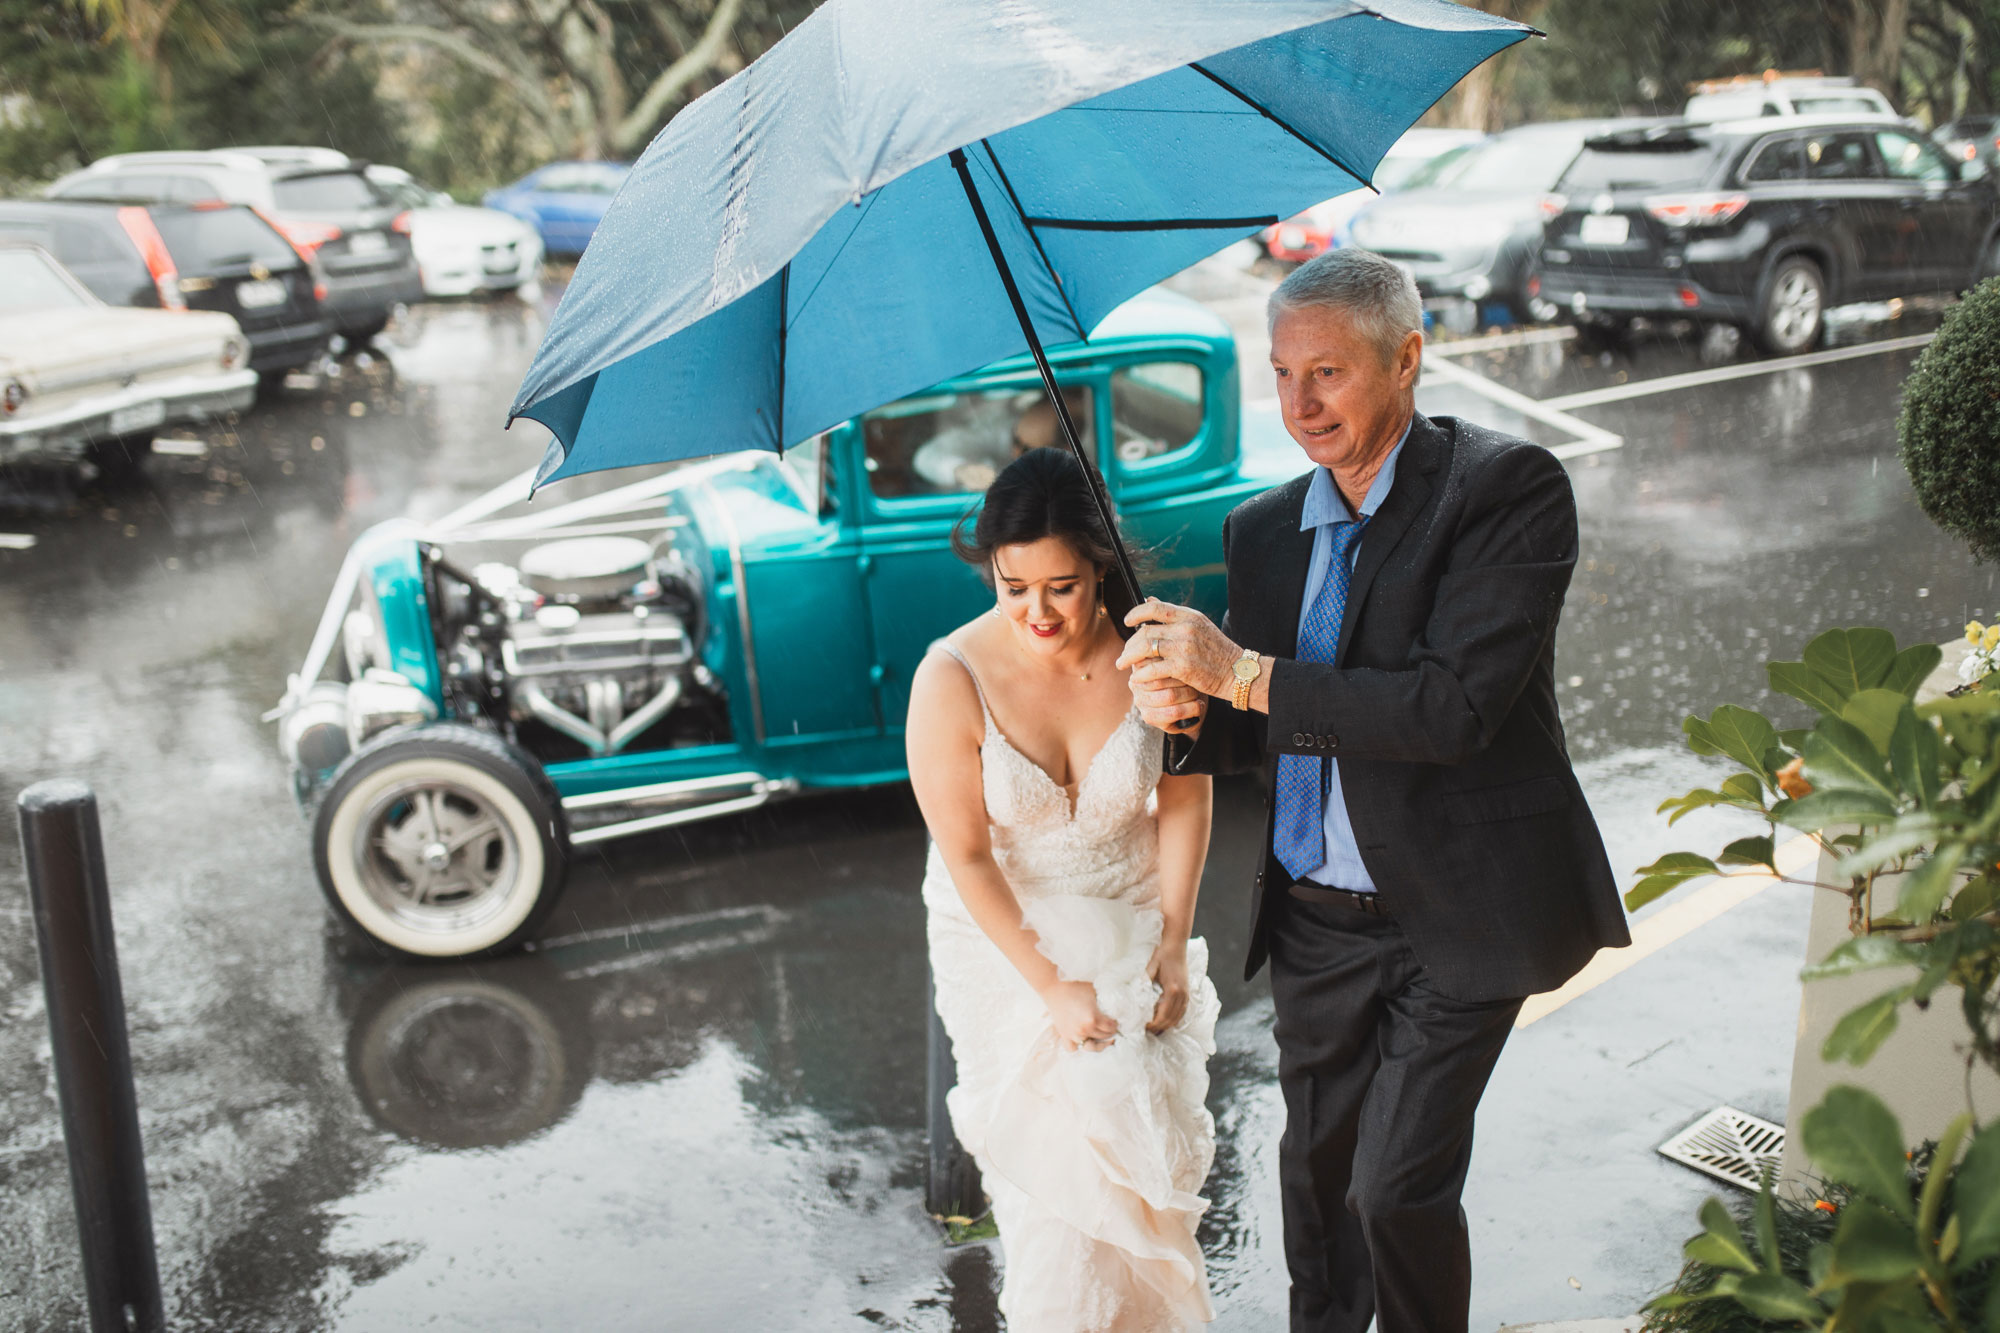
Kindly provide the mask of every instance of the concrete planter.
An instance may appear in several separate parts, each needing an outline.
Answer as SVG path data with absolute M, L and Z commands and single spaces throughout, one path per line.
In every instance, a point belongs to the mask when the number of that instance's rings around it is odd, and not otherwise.
M 1981 1122 L 2000 1114 L 2000 1079 L 1980 1064 L 1967 1071 L 1967 1040 L 1956 987 L 1942 988 L 1927 1011 L 1906 1004 L 1898 1012 L 1898 1029 L 1866 1065 L 1858 1067 L 1822 1061 L 1819 1050 L 1838 1020 L 1855 1006 L 1913 978 L 1915 969 L 1885 970 L 1809 983 L 1804 987 L 1789 1097 L 1781 1185 L 1804 1193 L 1812 1171 L 1798 1140 L 1800 1120 L 1837 1083 L 1856 1085 L 1876 1094 L 1896 1113 L 1910 1145 L 1938 1137 L 1952 1118 L 1970 1107 Z M 1847 897 L 1824 890 L 1811 890 L 1815 894 L 1804 958 L 1808 965 L 1822 961 L 1849 936 Z M 1967 646 L 1962 640 L 1944 646 L 1944 661 L 1918 692 L 1919 703 L 1937 698 L 1959 683 L 1957 673 Z M 1887 876 L 1876 883 L 1874 911 L 1877 916 L 1893 908 L 1899 884 Z M 1823 853 L 1816 873 L 1821 883 L 1833 881 L 1832 858 Z

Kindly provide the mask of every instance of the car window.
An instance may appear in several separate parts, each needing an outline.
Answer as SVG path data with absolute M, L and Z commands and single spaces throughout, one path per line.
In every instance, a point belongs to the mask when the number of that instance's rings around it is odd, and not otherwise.
M 1956 174 L 1936 145 L 1900 131 L 1884 130 L 1876 132 L 1874 139 L 1887 173 L 1891 178 L 1939 182 L 1955 180 Z
M 1411 177 L 1403 188 L 1435 187 L 1466 191 L 1506 191 L 1512 193 L 1538 193 L 1551 189 L 1577 152 L 1582 135 L 1532 134 L 1504 134 L 1442 156 Z
M 1575 193 L 1603 190 L 1688 188 L 1707 181 L 1718 149 L 1708 139 L 1682 136 L 1649 140 L 1641 138 L 1592 140 L 1583 146 L 1558 183 L 1558 190 Z
M 41 252 L 22 248 L 0 248 L 0 314 L 17 314 L 47 310 L 88 308 L 92 303 L 77 290 L 61 271 Z
M 286 270 L 298 267 L 302 261 L 289 243 L 246 206 L 203 210 L 163 209 L 153 211 L 153 220 L 181 272 L 195 274 L 259 263 L 272 270 Z
M 1768 142 L 1758 149 L 1742 174 L 1745 182 L 1767 182 L 1801 180 L 1806 174 L 1804 155 L 1799 140 L 1788 138 Z
M 836 507 L 829 464 L 831 452 L 827 447 L 827 435 L 823 432 L 784 451 L 780 464 L 788 476 L 808 512 L 817 517 L 824 517 L 833 513 Z
M 1190 362 L 1174 360 L 1127 366 L 1114 370 L 1110 382 L 1114 457 L 1125 467 L 1176 453 L 1191 444 L 1199 434 L 1205 419 L 1204 377 L 1200 366 Z
M 1863 179 L 1879 176 L 1866 135 L 1860 132 L 1836 132 L 1806 137 L 1803 144 L 1809 179 L 1820 180 Z
M 273 192 L 275 203 L 281 210 L 311 212 L 339 212 L 370 209 L 382 206 L 382 198 L 369 181 L 357 172 L 345 171 L 287 177 L 274 181 Z
M 165 201 L 171 196 L 174 178 L 154 173 L 116 171 L 81 177 L 50 193 L 59 197 L 108 200 Z
M 1018 385 L 925 395 L 902 400 L 864 416 L 862 425 L 868 486 L 877 498 L 982 494 L 1002 468 L 1030 448 L 1064 444 L 1054 411 L 1041 388 Z M 1068 386 L 1063 394 L 1087 450 L 1093 445 L 1093 396 L 1086 386 Z
M 1865 95 L 1845 94 L 1835 95 L 1800 96 L 1792 99 L 1794 108 L 1798 114 L 1807 115 L 1813 114 L 1846 115 L 1857 113 L 1870 114 L 1881 114 L 1887 110 L 1884 104 Z

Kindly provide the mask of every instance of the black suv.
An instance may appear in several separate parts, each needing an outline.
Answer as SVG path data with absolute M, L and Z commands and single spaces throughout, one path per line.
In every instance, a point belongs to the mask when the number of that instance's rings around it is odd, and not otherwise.
M 1634 315 L 1739 325 L 1768 353 L 1795 353 L 1817 344 L 1828 305 L 1930 292 L 1954 292 L 2000 269 L 2000 202 L 1991 180 L 1952 161 L 1911 126 L 1879 119 L 1763 118 L 1714 124 L 1678 121 L 1591 138 L 1547 199 L 1536 295 L 1591 335 L 1623 327 Z
M 301 253 L 318 260 L 327 292 L 323 305 L 336 330 L 350 343 L 366 342 L 385 327 L 397 306 L 422 300 L 421 278 L 411 245 L 409 213 L 391 201 L 366 178 L 361 167 L 342 154 L 322 149 L 241 149 L 206 152 L 137 152 L 106 157 L 53 183 L 48 192 L 51 198 L 103 200 L 128 203 L 225 201 L 250 205 L 272 223 Z
M 42 244 L 98 297 L 111 305 L 220 311 L 234 317 L 250 345 L 249 366 L 262 373 L 273 374 L 314 363 L 326 348 L 332 330 L 319 305 L 324 288 L 308 261 L 257 212 L 244 205 L 121 205 L 76 201 L 0 200 L 0 234 Z

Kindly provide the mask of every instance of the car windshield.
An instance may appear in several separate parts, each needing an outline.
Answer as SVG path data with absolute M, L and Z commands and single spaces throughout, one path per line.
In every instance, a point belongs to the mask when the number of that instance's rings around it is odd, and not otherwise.
M 90 304 L 42 252 L 21 248 L 0 248 L 0 314 L 19 314 L 50 310 L 87 308 Z
M 1595 139 L 1586 143 L 1557 185 L 1558 190 L 1572 194 L 1597 191 L 1678 189 L 1696 186 L 1706 181 L 1716 155 L 1716 145 L 1701 138 L 1675 137 L 1652 140 Z
M 1538 134 L 1503 135 L 1442 154 L 1408 177 L 1402 189 L 1441 188 L 1463 191 L 1504 191 L 1512 193 L 1537 193 L 1549 190 L 1575 153 L 1581 136 Z
M 277 180 L 273 187 L 275 203 L 281 210 L 303 212 L 341 212 L 370 209 L 382 206 L 382 198 L 368 181 L 357 172 L 343 171 L 288 177 Z
M 156 209 L 153 220 L 180 270 L 194 274 L 208 269 L 260 264 L 275 270 L 296 268 L 301 262 L 296 251 L 279 234 L 246 207 L 216 209 Z
M 1462 152 L 1472 145 L 1464 145 L 1435 156 L 1415 154 L 1385 158 L 1377 167 L 1374 179 L 1375 188 L 1384 193 L 1405 187 L 1417 173 L 1437 161 L 1439 157 Z

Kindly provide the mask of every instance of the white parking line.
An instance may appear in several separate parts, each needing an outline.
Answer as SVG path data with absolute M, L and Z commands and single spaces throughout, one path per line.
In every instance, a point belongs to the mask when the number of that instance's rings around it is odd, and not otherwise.
M 1542 406 L 1563 411 L 1695 387 L 1713 383 L 1765 375 L 1789 369 L 1821 365 L 1871 355 L 1920 347 L 1928 343 L 1936 334 L 1928 333 L 1865 343 L 1788 357 L 1725 366 L 1677 375 L 1635 381 L 1609 387 L 1564 395 L 1542 401 Z
M 27 550 L 33 548 L 37 543 L 37 538 L 30 534 L 0 533 L 0 550 Z
M 1427 350 L 1424 360 L 1425 373 L 1437 379 L 1464 387 L 1524 416 L 1553 427 L 1573 437 L 1573 442 L 1552 447 L 1550 452 L 1560 459 L 1569 459 L 1619 448 L 1625 443 L 1622 436 L 1580 420 L 1547 403 L 1536 400 L 1441 358 Z
M 1775 876 L 1754 871 L 1720 875 L 1701 889 L 1633 924 L 1631 946 L 1600 950 L 1586 966 L 1558 990 L 1529 997 L 1516 1019 L 1516 1028 L 1531 1025 L 1639 963 L 1656 952 L 1780 882 Z M 1774 858 L 1782 875 L 1796 875 L 1818 857 L 1821 848 L 1811 835 L 1799 835 L 1778 848 Z
M 1529 329 L 1499 334 L 1437 342 L 1427 342 L 1426 353 L 1438 356 L 1456 356 L 1470 353 L 1510 349 L 1514 347 L 1569 340 L 1575 337 L 1574 327 L 1562 326 Z

